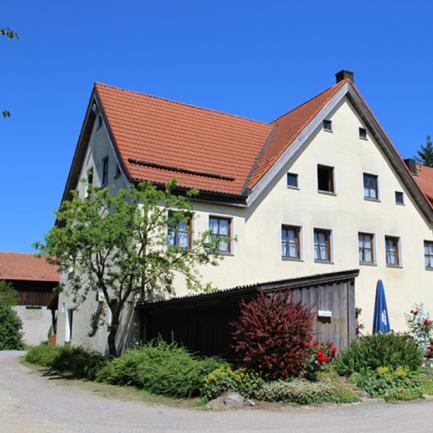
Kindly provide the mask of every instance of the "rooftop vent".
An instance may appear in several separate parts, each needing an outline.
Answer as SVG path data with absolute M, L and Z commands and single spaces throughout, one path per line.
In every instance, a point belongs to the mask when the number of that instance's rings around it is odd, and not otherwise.
M 347 79 L 353 82 L 354 82 L 354 73 L 350 71 L 345 70 L 341 70 L 335 74 L 336 78 L 336 83 L 338 83 L 342 81 Z
M 407 159 L 404 160 L 404 161 L 406 165 L 412 174 L 412 175 L 417 176 L 418 174 L 417 164 L 415 159 L 411 158 Z

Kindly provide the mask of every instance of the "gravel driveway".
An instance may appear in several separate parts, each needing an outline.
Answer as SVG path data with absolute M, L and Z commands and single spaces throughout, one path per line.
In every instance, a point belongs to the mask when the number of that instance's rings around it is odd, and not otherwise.
M 0 433 L 127 433 L 145 432 L 166 433 L 182 432 L 219 433 L 230 432 L 236 433 L 273 432 L 298 433 L 386 433 L 433 432 L 433 402 L 429 401 L 395 404 L 378 403 L 314 408 L 288 408 L 272 411 L 254 409 L 234 411 L 214 412 L 169 407 L 136 401 L 127 401 L 103 397 L 74 385 L 68 387 L 40 375 L 19 363 L 22 352 L 0 352 Z

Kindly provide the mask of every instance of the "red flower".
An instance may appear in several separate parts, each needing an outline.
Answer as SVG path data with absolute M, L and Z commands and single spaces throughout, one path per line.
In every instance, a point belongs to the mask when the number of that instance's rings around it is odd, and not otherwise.
M 333 344 L 330 340 L 327 344 L 328 348 L 332 348 L 333 346 Z
M 324 355 L 324 351 L 321 349 L 319 350 L 318 350 L 317 354 L 318 358 L 319 356 L 323 356 Z
M 313 342 L 313 347 L 317 347 L 318 346 L 318 342 L 316 341 Z
M 423 323 L 424 323 L 425 326 L 429 326 L 431 323 L 431 321 L 426 319 L 425 319 Z

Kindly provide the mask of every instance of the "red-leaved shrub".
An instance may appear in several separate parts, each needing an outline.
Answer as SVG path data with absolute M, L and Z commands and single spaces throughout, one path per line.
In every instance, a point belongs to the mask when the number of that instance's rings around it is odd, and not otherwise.
M 249 302 L 240 301 L 240 315 L 237 321 L 231 324 L 232 328 L 233 348 L 239 357 L 241 362 L 245 367 L 258 373 L 263 377 L 267 379 L 289 378 L 298 375 L 302 371 L 306 364 L 309 348 L 313 322 L 313 314 L 310 308 L 299 302 L 294 302 L 287 293 L 280 292 L 269 295 L 261 294 Z

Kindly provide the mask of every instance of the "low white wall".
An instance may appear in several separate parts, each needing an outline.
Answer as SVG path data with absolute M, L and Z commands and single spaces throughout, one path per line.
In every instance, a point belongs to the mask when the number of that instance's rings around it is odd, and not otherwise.
M 23 342 L 30 345 L 37 345 L 44 341 L 47 341 L 49 329 L 52 322 L 52 318 L 51 311 L 44 307 L 13 306 L 14 309 L 22 321 L 23 325 L 22 331 L 23 333 Z

